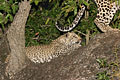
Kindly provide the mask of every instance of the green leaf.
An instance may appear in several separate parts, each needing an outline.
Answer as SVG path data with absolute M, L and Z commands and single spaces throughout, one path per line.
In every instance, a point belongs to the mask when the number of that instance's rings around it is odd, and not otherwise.
M 63 10 L 67 9 L 72 7 L 69 5 L 66 6 L 61 9 Z
M 0 10 L 4 10 L 5 8 L 3 4 L 0 4 Z
M 13 16 L 10 14 L 6 14 L 8 15 L 4 18 L 9 19 L 11 20 L 9 21 L 13 21 Z
M 106 71 L 102 72 L 101 72 L 97 74 L 97 80 L 110 80 L 109 77 L 109 76 Z
M 50 3 L 52 0 L 49 0 Z
M 83 0 L 83 4 L 86 4 L 84 5 L 89 6 L 88 2 L 87 2 L 84 0 Z
M 45 24 L 49 24 L 48 23 L 50 19 L 49 17 L 45 23 Z
M 118 17 L 119 16 L 115 15 L 113 21 L 115 21 Z
M 12 4 L 13 4 L 13 0 L 9 0 L 9 3 Z
M 8 13 L 11 13 L 11 11 L 10 7 L 8 3 L 7 2 L 4 6 L 4 11 Z
M 9 17 L 11 22 L 13 21 L 13 15 L 12 17 L 11 13 Z
M 78 14 L 77 13 L 77 8 L 75 8 L 74 11 L 74 15 Z
M 18 5 L 13 4 L 11 7 L 12 9 L 12 13 L 15 14 L 18 9 Z
M 2 13 L 0 11 L 0 24 L 4 22 L 4 17 Z
M 0 0 L 0 3 L 2 3 L 6 0 Z
M 68 23 L 70 23 L 70 19 L 69 18 L 67 19 Z
M 5 17 L 4 24 L 7 24 L 8 20 L 9 19 Z
M 34 1 L 35 5 L 39 5 L 37 4 L 41 1 L 36 0 Z

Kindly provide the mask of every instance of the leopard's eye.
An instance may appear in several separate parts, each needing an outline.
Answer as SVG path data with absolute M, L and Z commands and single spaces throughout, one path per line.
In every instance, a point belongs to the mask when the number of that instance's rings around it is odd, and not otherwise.
M 73 37 L 76 38 L 78 37 L 74 35 Z
M 64 35 L 67 37 L 68 37 L 68 34 Z

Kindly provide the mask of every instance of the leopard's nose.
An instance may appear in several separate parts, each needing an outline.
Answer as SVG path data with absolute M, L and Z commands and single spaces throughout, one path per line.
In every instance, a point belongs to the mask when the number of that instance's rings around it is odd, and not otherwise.
M 81 37 L 80 39 L 79 37 L 79 41 L 82 41 Z
M 78 43 L 81 43 L 82 39 L 80 37 L 78 41 L 80 42 Z

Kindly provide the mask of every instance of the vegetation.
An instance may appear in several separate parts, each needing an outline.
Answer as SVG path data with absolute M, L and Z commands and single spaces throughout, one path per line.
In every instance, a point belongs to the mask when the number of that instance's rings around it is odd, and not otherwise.
M 4 33 L 5 26 L 9 26 L 7 25 L 13 21 L 13 17 L 17 11 L 18 9 L 18 2 L 20 1 L 16 0 L 7 0 L 9 1 L 5 0 L 0 0 L 0 25 Z
M 55 22 L 57 21 L 59 22 L 61 26 L 67 26 L 71 24 L 77 13 L 79 8 L 80 8 L 82 3 L 86 5 L 87 7 L 87 9 L 85 9 L 89 12 L 89 16 L 88 14 L 86 18 L 86 14 L 84 15 L 77 26 L 73 31 L 80 35 L 83 39 L 83 40 L 82 44 L 85 45 L 86 43 L 86 37 L 90 38 L 91 37 L 98 33 L 100 33 L 100 31 L 96 26 L 94 23 L 94 20 L 96 16 L 97 12 L 97 8 L 96 4 L 92 1 L 89 1 L 89 3 L 83 0 L 30 0 L 31 2 L 32 7 L 26 26 L 26 46 L 36 45 L 43 44 L 47 44 L 51 42 L 51 41 L 55 39 L 63 33 L 57 30 L 55 26 Z M 6 26 L 7 27 L 12 21 L 14 16 L 18 9 L 18 3 L 21 1 L 19 0 L 1 0 L 0 3 L 0 23 L 3 33 Z M 118 12 L 117 12 L 112 22 L 111 21 L 111 26 L 115 28 L 120 28 L 120 13 Z M 86 36 L 87 35 L 89 36 Z
M 85 16 L 87 15 L 84 15 L 82 19 L 77 26 L 73 31 L 80 35 L 83 39 L 82 45 L 83 44 L 84 46 L 87 42 L 86 41 L 86 37 L 90 38 L 96 34 L 101 32 L 96 26 L 94 23 L 94 19 L 96 18 L 97 11 L 97 7 L 95 3 L 93 1 L 89 1 L 89 3 L 83 0 L 48 0 L 31 0 L 33 6 L 27 23 L 26 28 L 26 46 L 42 44 L 47 44 L 51 42 L 51 41 L 55 39 L 63 33 L 61 32 L 60 32 L 56 29 L 55 24 L 55 23 L 57 20 L 60 24 L 60 26 L 67 26 L 71 24 L 77 13 L 79 8 L 81 7 L 81 3 L 83 3 L 87 6 L 87 10 L 89 13 L 89 14 L 86 18 Z M 117 12 L 112 22 L 111 21 L 111 26 L 115 28 L 120 28 L 120 16 L 119 18 L 120 14 L 119 12 Z
M 46 0 L 48 1 L 43 1 L 38 3 L 38 2 L 35 1 L 31 4 L 35 6 L 33 7 L 32 8 L 26 27 L 26 46 L 41 44 L 45 44 L 49 43 L 56 38 L 62 34 L 62 32 L 59 32 L 55 27 L 55 22 L 58 21 L 59 21 L 60 25 L 63 26 L 67 26 L 72 23 L 72 22 L 78 11 L 78 9 L 82 6 L 80 5 L 83 1 L 85 5 L 90 7 L 89 8 L 88 11 L 90 12 L 90 16 L 87 18 L 85 18 L 83 17 L 79 24 L 73 31 L 79 34 L 83 37 L 83 44 L 85 44 L 85 35 L 81 35 L 83 34 L 87 34 L 87 31 L 85 30 L 89 30 L 90 32 L 90 36 L 92 36 L 99 32 L 95 25 L 93 21 L 97 12 L 97 7 L 91 0 L 89 4 L 83 0 L 76 1 L 72 0 L 63 0 L 65 1 L 57 0 L 58 1 L 54 0 L 53 1 L 49 0 L 50 1 Z M 91 6 L 89 6 L 90 4 Z M 89 23 L 89 27 L 88 25 Z
M 120 78 L 120 65 L 119 65 L 119 60 L 118 60 L 119 59 L 119 56 L 118 56 L 118 50 L 120 50 L 118 47 L 118 46 L 115 46 L 113 50 L 113 54 L 114 54 L 115 60 L 114 61 L 106 61 L 106 59 L 96 59 L 99 64 L 100 67 L 100 70 L 102 70 L 102 72 L 97 73 L 97 80 L 114 80 L 114 77 L 117 77 Z M 103 69 L 103 70 L 102 70 Z

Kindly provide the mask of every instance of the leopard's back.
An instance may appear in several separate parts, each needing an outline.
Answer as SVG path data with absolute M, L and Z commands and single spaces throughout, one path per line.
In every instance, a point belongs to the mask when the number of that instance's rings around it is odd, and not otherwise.
M 50 60 L 48 59 L 51 59 L 50 55 L 53 55 L 51 54 L 55 52 L 54 51 L 49 49 L 53 49 L 48 47 L 49 46 L 39 45 L 40 46 L 35 46 L 27 47 L 26 50 L 26 54 L 29 59 L 33 62 L 38 63 L 42 63 L 46 61 L 46 62 Z

